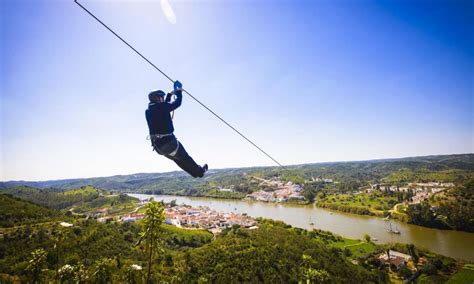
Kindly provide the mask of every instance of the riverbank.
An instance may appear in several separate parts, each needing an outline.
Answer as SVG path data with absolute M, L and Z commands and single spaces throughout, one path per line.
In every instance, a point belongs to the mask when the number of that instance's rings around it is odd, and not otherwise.
M 350 214 L 319 208 L 313 205 L 297 205 L 293 204 L 260 202 L 248 200 L 237 200 L 197 197 L 170 196 L 154 195 L 154 199 L 169 202 L 175 199 L 177 204 L 187 204 L 193 206 L 205 206 L 219 211 L 228 212 L 245 213 L 255 218 L 259 217 L 282 221 L 292 226 L 311 230 L 316 228 L 332 232 L 347 238 L 356 239 L 362 239 L 365 234 L 377 239 L 376 243 L 411 243 L 421 248 L 425 248 L 440 254 L 456 258 L 474 261 L 474 255 L 470 252 L 474 251 L 474 233 L 433 229 L 404 223 L 396 220 L 392 220 L 392 226 L 400 231 L 400 235 L 391 234 L 387 232 L 388 223 L 379 217 Z M 130 194 L 140 199 L 147 199 L 152 195 Z
M 372 216 L 381 218 L 385 218 L 398 221 L 409 224 L 408 206 L 403 203 L 399 203 L 396 197 L 373 192 L 371 193 L 339 194 L 326 194 L 321 197 L 319 196 L 313 204 L 320 208 L 364 216 Z M 249 198 L 242 194 L 238 195 L 226 192 L 223 194 L 207 194 L 203 195 L 199 194 L 191 195 L 175 195 L 173 196 L 207 198 L 237 200 L 253 200 L 266 203 L 294 205 L 314 205 L 308 201 L 301 199 L 289 199 L 285 201 L 279 201 L 255 200 L 255 198 Z M 409 223 L 421 227 L 445 230 L 455 230 L 455 228 L 440 224 L 436 226 L 432 226 L 430 222 Z M 415 204 L 414 207 L 420 207 L 420 204 Z M 469 232 L 469 230 L 462 230 L 458 229 L 457 231 L 464 231 Z M 432 213 L 434 219 L 436 216 L 433 211 Z M 430 208 L 424 208 L 429 210 Z M 426 216 L 427 214 L 422 215 Z
M 374 216 L 382 218 L 388 218 L 398 220 L 402 222 L 408 223 L 409 218 L 405 210 L 407 209 L 400 203 L 396 203 L 398 202 L 395 197 L 386 196 L 361 193 L 362 194 L 340 194 L 328 195 L 315 201 L 315 205 L 319 207 L 338 211 L 348 213 L 362 215 Z M 401 209 L 398 207 L 404 207 Z
M 391 282 L 397 282 L 409 279 L 414 279 L 421 275 L 425 281 L 434 282 L 442 280 L 443 282 L 449 280 L 451 276 L 461 271 L 461 267 L 464 265 L 464 261 L 457 261 L 452 258 L 437 254 L 425 249 L 416 247 L 411 244 L 392 243 L 386 244 L 376 244 L 370 236 L 366 235 L 362 239 L 352 239 L 343 237 L 330 232 L 316 229 L 308 230 L 293 227 L 283 222 L 270 219 L 256 218 L 257 223 L 256 226 L 249 229 L 257 229 L 261 226 L 279 226 L 307 236 L 320 243 L 325 247 L 329 248 L 333 254 L 342 256 L 352 263 L 356 265 L 375 267 L 379 268 L 384 266 L 393 265 L 392 269 L 388 274 Z M 194 228 L 197 226 L 200 228 L 211 229 L 205 224 L 197 220 L 208 220 L 210 215 L 225 215 L 228 213 L 216 213 L 208 214 L 210 208 L 195 208 L 185 205 L 177 205 L 173 200 L 169 203 L 165 203 L 166 210 L 172 210 L 172 212 L 180 212 L 179 216 L 166 214 L 167 218 L 174 220 L 173 224 L 179 227 Z M 230 231 L 238 231 L 242 234 L 241 228 L 250 227 L 245 225 L 232 225 L 225 222 L 220 222 L 219 228 L 223 224 L 224 233 Z M 385 259 L 386 253 L 389 249 L 390 253 L 391 262 L 389 262 Z M 185 221 L 194 215 L 196 222 Z
M 326 200 L 330 202 L 315 201 L 314 205 L 320 208 L 333 210 L 341 212 L 359 215 L 364 215 L 382 217 L 387 217 L 389 214 L 391 218 L 407 223 L 408 219 L 407 215 L 402 212 L 395 210 L 395 208 L 387 207 L 387 203 L 391 203 L 393 199 L 379 200 L 370 200 L 366 196 L 367 203 L 369 206 L 364 207 L 365 204 L 363 200 L 358 204 L 356 203 L 348 204 L 344 201 L 340 202 L 337 201 L 333 203 L 331 202 L 331 198 L 338 198 L 336 199 L 346 198 L 350 200 L 350 195 L 346 194 L 342 197 L 338 197 L 342 195 L 328 195 Z M 217 190 L 207 194 L 181 195 L 183 194 L 170 195 L 166 196 L 187 197 L 206 198 L 230 200 L 254 200 L 258 202 L 277 204 L 302 205 L 307 205 L 311 206 L 314 204 L 307 200 L 295 199 L 290 199 L 282 202 L 256 200 L 251 198 L 247 198 L 245 194 L 241 194 L 233 192 L 221 192 Z M 126 194 L 138 194 L 133 192 L 129 192 Z M 144 192 L 139 194 L 145 194 Z M 382 208 L 383 210 L 378 210 Z
M 366 235 L 361 239 L 346 238 L 330 232 L 316 229 L 308 230 L 293 227 L 283 222 L 260 218 L 253 219 L 244 214 L 219 212 L 208 207 L 193 207 L 185 204 L 179 205 L 173 198 L 169 203 L 165 202 L 165 210 L 166 222 L 179 228 L 192 229 L 206 229 L 214 234 L 225 235 L 228 231 L 246 235 L 245 228 L 256 231 L 261 226 L 282 227 L 286 229 L 311 238 L 330 250 L 335 255 L 343 257 L 353 264 L 361 266 L 365 268 L 369 267 L 379 269 L 392 263 L 396 264 L 388 274 L 391 282 L 398 282 L 417 277 L 421 275 L 425 281 L 433 282 L 437 280 L 447 281 L 454 275 L 460 274 L 463 261 L 457 261 L 452 258 L 436 254 L 428 250 L 416 247 L 410 244 L 391 243 L 387 244 L 376 244 L 370 236 Z M 384 261 L 384 256 L 389 249 L 393 259 L 389 262 Z M 467 272 L 463 271 L 461 277 Z
M 469 282 L 454 282 L 459 280 L 472 279 L 474 276 L 474 269 L 472 269 L 472 265 L 443 256 L 424 249 L 420 249 L 408 244 L 402 244 L 398 243 L 385 245 L 375 244 L 367 235 L 365 240 L 356 240 L 341 237 L 325 231 L 314 230 L 308 233 L 308 234 L 319 241 L 324 245 L 330 247 L 333 251 L 341 254 L 352 263 L 358 265 L 365 265 L 369 264 L 381 267 L 388 264 L 384 258 L 388 249 L 392 255 L 391 258 L 392 269 L 388 274 L 390 278 L 390 283 L 400 283 L 410 279 L 413 281 L 418 278 L 422 278 L 425 283 L 440 283 L 448 281 L 454 281 L 448 283 L 471 283 Z
M 316 206 L 323 208 L 327 208 L 344 212 L 349 213 L 382 217 L 388 216 L 390 210 L 398 203 L 396 198 L 392 196 L 386 196 L 380 193 L 373 193 L 369 194 L 365 193 L 360 193 L 356 194 L 323 194 L 319 195 L 316 201 Z

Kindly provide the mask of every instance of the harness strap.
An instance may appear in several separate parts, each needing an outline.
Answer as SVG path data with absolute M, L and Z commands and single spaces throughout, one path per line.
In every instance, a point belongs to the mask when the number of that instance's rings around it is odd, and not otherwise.
M 161 135 L 157 134 L 159 135 L 149 135 L 147 138 L 147 140 L 151 140 L 152 141 L 152 145 L 153 151 L 155 151 L 162 155 L 168 155 L 174 157 L 177 153 L 179 149 L 180 145 L 180 142 L 177 140 L 176 139 L 177 145 L 176 147 L 170 154 L 162 153 L 156 145 L 155 147 L 154 139 L 160 138 L 172 135 L 174 134 L 169 134 Z
M 152 134 L 147 136 L 147 140 L 153 140 L 155 138 L 159 138 L 157 139 L 163 138 L 168 136 L 172 136 L 173 134 L 174 133 L 170 133 L 168 134 Z
M 178 151 L 178 150 L 180 146 L 180 144 L 178 140 L 177 142 L 177 146 L 175 150 L 169 154 L 167 155 L 172 156 L 174 157 Z

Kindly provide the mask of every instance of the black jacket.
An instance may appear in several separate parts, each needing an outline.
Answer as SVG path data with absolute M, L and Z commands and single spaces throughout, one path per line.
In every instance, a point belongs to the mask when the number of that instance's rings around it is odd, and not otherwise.
M 171 94 L 168 94 L 164 102 L 160 103 L 149 103 L 148 108 L 145 113 L 150 135 L 159 134 L 169 134 L 174 132 L 174 129 L 171 117 L 170 112 L 174 110 L 180 106 L 182 102 L 182 91 L 176 91 L 176 100 L 170 103 L 171 98 Z

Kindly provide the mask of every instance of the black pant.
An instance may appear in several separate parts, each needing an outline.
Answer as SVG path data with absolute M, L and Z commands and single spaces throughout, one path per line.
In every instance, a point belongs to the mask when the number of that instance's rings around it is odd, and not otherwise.
M 168 158 L 172 160 L 182 169 L 194 177 L 203 177 L 204 173 L 204 169 L 200 166 L 189 156 L 184 147 L 180 142 L 178 142 L 174 135 L 170 136 L 167 136 L 163 138 L 152 138 L 152 145 L 154 149 L 158 154 L 163 155 Z

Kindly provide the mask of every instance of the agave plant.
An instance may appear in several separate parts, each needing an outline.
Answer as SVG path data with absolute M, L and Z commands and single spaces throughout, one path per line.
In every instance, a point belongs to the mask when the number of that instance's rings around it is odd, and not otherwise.
M 142 227 L 142 232 L 140 233 L 140 237 L 139 241 L 137 245 L 141 246 L 143 243 L 147 259 L 148 265 L 147 270 L 146 283 L 150 283 L 151 279 L 152 271 L 152 264 L 156 253 L 159 248 L 160 239 L 161 231 L 161 225 L 165 219 L 164 208 L 162 204 L 158 202 L 152 200 L 145 206 L 145 216 L 141 223 Z

